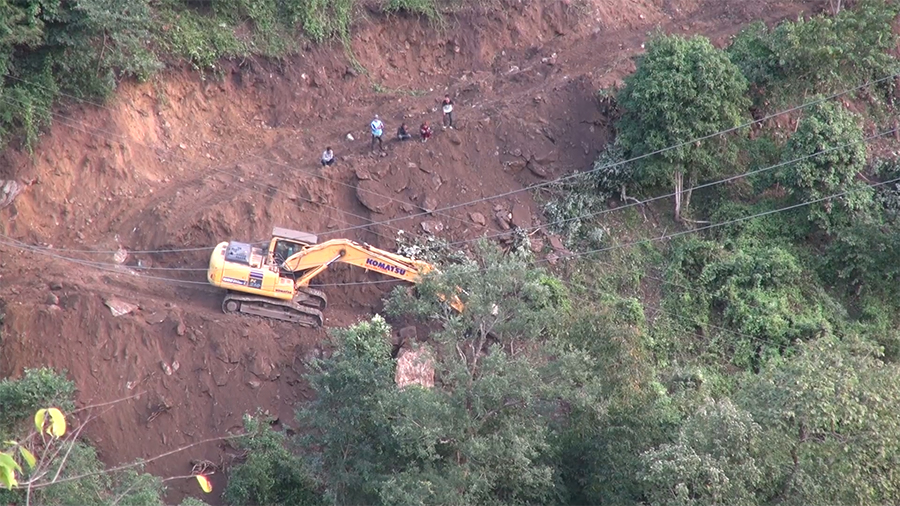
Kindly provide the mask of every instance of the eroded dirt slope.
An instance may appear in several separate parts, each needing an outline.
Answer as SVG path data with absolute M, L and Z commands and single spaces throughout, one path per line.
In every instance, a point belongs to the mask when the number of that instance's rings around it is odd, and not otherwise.
M 744 23 L 756 19 L 775 20 L 822 8 L 823 1 L 733 0 L 593 0 L 588 2 L 507 0 L 496 9 L 464 14 L 437 30 L 416 19 L 371 17 L 359 29 L 352 51 L 368 73 L 359 73 L 338 48 L 314 47 L 281 64 L 250 60 L 225 64 L 222 79 L 204 79 L 191 71 L 173 72 L 158 83 L 125 85 L 113 102 L 102 107 L 84 103 L 63 109 L 33 155 L 7 150 L 0 163 L 0 179 L 19 181 L 26 189 L 0 213 L 0 230 L 8 237 L 43 248 L 33 252 L 7 245 L 0 247 L 0 298 L 5 306 L 0 374 L 16 376 L 26 367 L 47 365 L 68 370 L 78 386 L 80 404 L 87 405 L 142 394 L 98 415 L 86 431 L 109 465 L 147 457 L 240 428 L 241 414 L 262 407 L 293 425 L 293 406 L 310 395 L 301 378 L 304 360 L 321 352 L 325 331 L 221 314 L 221 293 L 203 284 L 207 248 L 224 239 L 265 239 L 274 225 L 319 233 L 321 238 L 345 237 L 392 249 L 398 232 L 423 235 L 422 221 L 451 242 L 501 231 L 495 214 L 516 210 L 515 221 L 539 223 L 538 207 L 528 192 L 426 215 L 423 211 L 481 199 L 589 166 L 608 139 L 608 124 L 593 95 L 634 69 L 632 58 L 655 26 L 677 33 L 702 33 L 721 43 Z M 342 326 L 372 315 L 393 283 L 334 285 L 379 280 L 377 275 L 340 267 L 320 277 L 330 301 L 328 326 Z M 438 102 L 446 91 L 455 98 L 456 130 L 438 131 L 428 144 L 388 142 L 385 156 L 370 152 L 367 125 L 374 113 L 382 115 L 390 136 L 402 120 L 415 130 L 424 119 L 439 126 Z M 227 465 L 234 451 L 214 442 L 150 463 L 146 469 L 161 476 L 188 474 L 195 459 Z M 140 306 L 133 313 L 115 318 L 104 303 L 113 298 Z M 334 146 L 339 162 L 326 170 L 318 168 L 318 156 L 326 145 Z M 170 500 L 177 501 L 194 486 L 173 483 Z M 115 266 L 115 253 L 120 247 L 130 252 L 123 266 Z M 214 481 L 220 491 L 225 482 L 220 472 Z M 471 213 L 487 217 L 481 226 Z

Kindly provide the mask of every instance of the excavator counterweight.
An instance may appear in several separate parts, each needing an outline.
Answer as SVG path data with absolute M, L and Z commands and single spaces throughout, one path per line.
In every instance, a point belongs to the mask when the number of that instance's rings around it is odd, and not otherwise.
M 209 261 L 208 280 L 212 285 L 228 290 L 222 306 L 225 313 L 244 313 L 291 322 L 310 327 L 321 326 L 324 322 L 323 312 L 328 302 L 322 291 L 309 287 L 310 282 L 335 262 L 354 265 L 412 283 L 418 283 L 422 276 L 434 270 L 431 264 L 345 239 L 334 239 L 319 244 L 316 235 L 275 227 L 267 249 L 238 241 L 222 242 L 215 247 Z M 462 311 L 462 304 L 454 295 L 449 303 L 458 311 Z

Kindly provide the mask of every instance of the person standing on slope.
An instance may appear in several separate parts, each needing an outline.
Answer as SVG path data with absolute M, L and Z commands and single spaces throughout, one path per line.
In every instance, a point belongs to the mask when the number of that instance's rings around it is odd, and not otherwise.
M 371 149 L 374 150 L 376 141 L 377 141 L 381 150 L 384 151 L 383 143 L 382 138 L 384 129 L 384 125 L 377 114 L 376 114 L 373 120 L 370 125 L 372 136 L 372 144 Z
M 443 122 L 443 128 L 453 128 L 452 112 L 453 110 L 453 102 L 448 93 L 444 98 L 442 102 Z

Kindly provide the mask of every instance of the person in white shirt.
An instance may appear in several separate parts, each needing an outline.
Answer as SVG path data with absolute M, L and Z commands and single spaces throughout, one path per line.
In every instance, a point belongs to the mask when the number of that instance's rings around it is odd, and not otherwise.
M 376 141 L 377 141 L 381 150 L 384 151 L 382 137 L 384 129 L 384 125 L 377 114 L 373 120 L 370 125 L 372 136 L 372 147 L 373 151 L 375 146 Z
M 442 123 L 443 129 L 449 126 L 452 130 L 453 126 L 452 112 L 453 110 L 453 102 L 448 93 L 444 98 L 442 102 L 443 121 Z
M 334 154 L 331 147 L 329 146 L 324 151 L 321 158 L 321 162 L 323 167 L 332 165 L 334 162 Z

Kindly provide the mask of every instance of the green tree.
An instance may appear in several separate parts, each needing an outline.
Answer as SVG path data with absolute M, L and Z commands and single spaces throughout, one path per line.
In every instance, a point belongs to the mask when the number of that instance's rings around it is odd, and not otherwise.
M 751 415 L 726 399 L 718 401 L 709 400 L 684 422 L 675 442 L 664 444 L 642 455 L 644 470 L 641 476 L 646 486 L 646 495 L 653 506 L 680 506 L 723 505 L 748 506 L 761 503 L 756 492 L 765 485 L 764 480 L 770 474 L 760 450 L 761 428 L 753 420 Z
M 809 218 L 826 231 L 831 231 L 836 227 L 851 224 L 854 213 L 871 205 L 873 193 L 869 187 L 856 179 L 866 163 L 866 147 L 859 118 L 837 102 L 819 102 L 807 109 L 806 115 L 800 120 L 797 130 L 788 141 L 783 157 L 785 161 L 801 159 L 785 166 L 778 174 L 778 179 L 797 200 L 807 202 L 846 192 L 841 196 L 814 203 L 809 206 Z
M 746 407 L 763 429 L 764 452 L 777 464 L 778 474 L 770 484 L 765 502 L 789 505 L 832 504 L 876 505 L 893 503 L 900 492 L 900 477 L 893 472 L 900 446 L 900 369 L 894 364 L 883 363 L 877 347 L 848 336 L 841 341 L 830 337 L 798 345 L 798 356 L 782 363 L 770 362 L 757 377 L 750 377 L 739 394 L 740 404 Z
M 65 373 L 60 373 L 48 368 L 39 369 L 25 369 L 22 377 L 14 380 L 8 379 L 0 380 L 0 406 L 4 406 L 0 414 L 0 436 L 8 436 L 18 428 L 18 424 L 24 420 L 32 418 L 35 410 L 49 405 L 58 406 L 65 410 L 70 409 L 73 405 L 72 400 L 75 390 L 75 384 L 66 378 Z
M 336 353 L 317 364 L 310 378 L 317 400 L 300 412 L 302 423 L 313 428 L 308 447 L 315 449 L 317 468 L 333 502 L 340 504 L 544 504 L 558 502 L 561 495 L 553 462 L 550 434 L 553 416 L 560 411 L 563 391 L 573 396 L 583 393 L 576 385 L 577 370 L 564 365 L 577 363 L 574 357 L 560 354 L 551 362 L 538 343 L 553 336 L 559 317 L 566 314 L 567 297 L 559 282 L 540 270 L 526 267 L 527 259 L 484 248 L 481 260 L 447 267 L 440 276 L 432 276 L 419 286 L 419 298 L 399 289 L 388 304 L 392 313 L 439 320 L 444 327 L 432 334 L 428 349 L 435 372 L 434 388 L 409 385 L 399 389 L 394 382 L 395 366 L 390 356 L 390 327 L 379 317 L 336 333 Z M 434 294 L 455 292 L 457 285 L 465 289 L 459 296 L 466 305 L 462 315 L 449 310 Z
M 591 303 L 583 302 L 570 320 L 566 320 L 559 344 L 566 352 L 556 352 L 559 367 L 577 379 L 572 390 L 561 394 L 566 403 L 565 415 L 557 417 L 553 429 L 553 449 L 567 504 L 641 504 L 644 493 L 639 474 L 642 468 L 641 453 L 664 440 L 678 418 L 663 388 L 654 380 L 651 359 L 642 345 L 645 341 L 644 316 L 637 300 L 617 300 L 612 297 L 604 297 Z
M 778 102 L 794 96 L 816 93 L 828 93 L 869 80 L 886 77 L 897 71 L 897 61 L 892 52 L 897 40 L 892 25 L 900 7 L 896 2 L 880 0 L 862 0 L 851 9 L 844 9 L 834 16 L 824 13 L 812 17 L 783 22 L 771 30 L 761 21 L 751 24 L 739 33 L 727 50 L 730 57 L 742 70 L 757 91 L 768 99 Z M 893 83 L 880 85 L 884 91 L 893 87 Z
M 271 428 L 268 417 L 244 415 L 244 426 L 246 435 L 238 441 L 238 447 L 247 452 L 247 459 L 230 470 L 228 482 L 224 492 L 224 498 L 230 504 L 239 505 L 252 504 L 305 506 L 322 504 L 322 502 L 315 483 L 307 472 L 301 459 L 290 452 L 286 446 L 287 437 Z
M 625 112 L 617 124 L 619 141 L 630 157 L 646 155 L 671 146 L 677 147 L 640 160 L 637 167 L 639 179 L 648 184 L 673 184 L 675 191 L 675 217 L 678 221 L 689 206 L 691 188 L 699 179 L 713 175 L 735 152 L 735 147 L 724 135 L 689 144 L 685 143 L 741 124 L 747 116 L 749 101 L 746 95 L 748 85 L 739 68 L 734 65 L 723 51 L 716 49 L 705 37 L 697 36 L 688 39 L 678 36 L 656 35 L 647 44 L 647 52 L 639 61 L 636 72 L 625 79 L 625 86 L 616 99 Z M 689 188 L 685 191 L 685 177 Z

